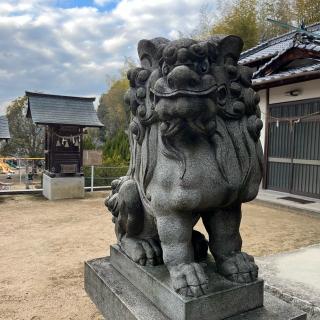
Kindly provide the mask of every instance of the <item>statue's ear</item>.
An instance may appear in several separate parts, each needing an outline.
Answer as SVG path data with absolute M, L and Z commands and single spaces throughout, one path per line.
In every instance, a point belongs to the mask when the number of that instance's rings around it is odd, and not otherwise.
M 223 38 L 219 44 L 219 62 L 225 64 L 231 64 L 235 65 L 238 61 L 243 47 L 243 41 L 240 37 L 232 35 Z
M 164 38 L 154 38 L 156 39 L 149 40 L 143 39 L 139 41 L 138 46 L 138 54 L 141 62 L 141 66 L 144 68 L 149 69 L 154 69 L 158 67 L 160 58 L 161 58 L 162 52 L 165 46 L 165 45 L 170 41 Z

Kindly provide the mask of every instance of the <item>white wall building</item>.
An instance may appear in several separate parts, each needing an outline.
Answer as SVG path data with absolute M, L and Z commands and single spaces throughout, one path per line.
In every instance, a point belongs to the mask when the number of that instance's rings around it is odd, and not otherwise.
M 260 101 L 261 117 L 264 123 L 264 128 L 261 134 L 261 140 L 265 155 L 265 171 L 263 183 L 264 188 L 320 198 L 320 35 L 318 40 L 317 35 L 313 36 L 309 33 L 291 32 L 272 39 L 242 53 L 240 64 L 252 67 L 255 71 L 253 79 L 253 85 L 260 95 Z M 307 27 L 308 32 L 320 31 L 320 23 Z

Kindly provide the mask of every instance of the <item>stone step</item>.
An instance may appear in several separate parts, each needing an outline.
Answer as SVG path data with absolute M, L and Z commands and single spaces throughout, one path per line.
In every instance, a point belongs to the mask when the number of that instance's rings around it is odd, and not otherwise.
M 109 256 L 85 262 L 85 290 L 105 318 L 107 320 L 173 320 L 166 316 L 139 290 L 122 275 L 111 265 Z M 264 306 L 248 312 L 228 318 L 228 320 L 306 320 L 306 314 L 277 298 L 265 293 Z M 168 307 L 177 312 L 174 305 Z M 197 319 L 202 320 L 200 312 Z M 210 319 L 216 319 L 214 313 Z M 210 308 L 209 304 L 204 308 Z
M 198 298 L 192 298 L 184 297 L 176 293 L 171 286 L 171 282 L 168 270 L 165 265 L 155 266 L 140 266 L 127 257 L 117 245 L 113 245 L 110 249 L 110 262 L 121 274 L 139 290 L 167 316 L 173 320 L 194 320 L 198 319 L 207 320 L 220 320 L 250 310 L 263 306 L 263 281 L 261 280 L 248 284 L 236 284 L 227 280 L 223 277 L 215 272 L 215 266 L 213 258 L 210 255 L 207 260 L 205 269 L 209 278 L 209 289 L 207 294 Z

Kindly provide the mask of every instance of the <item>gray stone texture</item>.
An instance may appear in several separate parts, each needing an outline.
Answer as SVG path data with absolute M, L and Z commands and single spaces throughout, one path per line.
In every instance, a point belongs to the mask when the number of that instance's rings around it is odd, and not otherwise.
M 228 318 L 228 320 L 306 320 L 307 318 L 306 313 L 275 297 L 268 293 L 265 293 L 264 303 L 264 307 L 253 310 L 246 313 Z
M 124 98 L 132 114 L 129 132 L 131 159 L 128 175 L 112 182 L 112 194 L 105 202 L 113 216 L 119 245 L 132 260 L 141 265 L 156 265 L 164 262 L 169 271 L 173 287 L 182 296 L 197 297 L 208 294 L 208 276 L 199 261 L 205 258 L 208 247 L 215 259 L 218 273 L 235 283 L 251 283 L 257 280 L 258 270 L 253 257 L 241 251 L 242 243 L 240 232 L 241 204 L 250 201 L 256 197 L 261 179 L 263 158 L 259 137 L 262 126 L 259 107 L 259 97 L 251 87 L 252 69 L 237 64 L 243 45 L 243 41 L 238 36 L 214 36 L 205 41 L 190 39 L 169 40 L 162 38 L 139 41 L 138 50 L 141 66 L 128 71 L 130 87 Z M 193 231 L 193 227 L 201 218 L 208 234 L 208 243 Z
M 237 64 L 244 42 L 237 36 L 216 36 L 204 41 L 189 39 L 169 40 L 162 38 L 139 41 L 138 50 L 141 66 L 128 71 L 130 87 L 124 98 L 132 114 L 129 130 L 131 158 L 128 174 L 112 182 L 112 193 L 106 200 L 106 205 L 113 216 L 118 245 L 111 248 L 111 260 L 104 258 L 85 263 L 85 289 L 104 315 L 113 320 L 123 319 L 220 320 L 252 310 L 243 316 L 237 316 L 233 319 L 283 320 L 292 319 L 305 319 L 302 313 L 271 297 L 263 308 L 263 281 L 258 279 L 258 270 L 253 257 L 241 251 L 242 245 L 240 230 L 242 203 L 253 200 L 257 195 L 262 175 L 263 155 L 259 138 L 262 127 L 259 106 L 259 97 L 251 87 L 252 69 Z M 208 234 L 208 240 L 193 228 L 201 218 Z M 207 256 L 208 247 L 214 259 Z
M 84 177 L 56 177 L 52 178 L 45 174 L 43 174 L 43 194 L 47 199 L 52 200 L 68 199 L 75 198 L 84 198 L 85 193 L 84 190 Z
M 157 309 L 155 305 L 112 266 L 108 257 L 106 258 L 101 258 L 89 261 L 85 263 L 85 289 L 87 293 L 103 315 L 106 320 L 172 320 Z M 306 314 L 285 302 L 266 293 L 263 307 L 229 318 L 231 320 L 306 320 Z M 214 313 L 210 319 L 216 319 Z M 200 316 L 193 319 L 202 320 Z
M 105 318 L 109 320 L 168 320 L 150 301 L 117 271 L 111 266 L 108 258 L 99 258 L 85 263 L 85 290 Z
M 125 277 L 166 315 L 173 320 L 193 320 L 197 319 L 208 320 L 219 320 L 259 307 L 263 305 L 263 281 L 259 280 L 249 284 L 237 284 L 229 281 L 220 275 L 216 273 L 216 268 L 211 255 L 203 265 L 209 277 L 209 287 L 206 295 L 196 298 L 184 297 L 176 293 L 171 283 L 168 269 L 163 265 L 155 266 L 141 266 L 135 263 L 124 254 L 117 245 L 111 246 L 111 256 L 110 261 L 113 267 Z

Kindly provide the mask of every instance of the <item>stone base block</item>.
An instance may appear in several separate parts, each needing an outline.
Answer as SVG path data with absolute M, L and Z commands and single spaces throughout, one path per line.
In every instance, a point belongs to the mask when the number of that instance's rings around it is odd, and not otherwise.
M 212 256 L 209 256 L 204 266 L 206 272 L 209 278 L 209 289 L 207 294 L 198 298 L 194 298 L 184 297 L 176 293 L 172 287 L 168 270 L 164 265 L 156 266 L 147 266 L 143 267 L 135 263 L 122 252 L 118 245 L 114 245 L 110 247 L 111 253 L 110 261 L 113 267 L 118 271 L 153 303 L 169 318 L 173 320 L 193 320 L 197 319 L 208 320 L 220 320 L 250 310 L 263 306 L 263 281 L 259 280 L 253 283 L 247 284 L 236 284 L 227 280 L 223 277 L 215 272 L 216 267 Z
M 174 320 L 161 312 L 147 297 L 147 292 L 143 293 L 139 290 L 122 275 L 111 265 L 109 256 L 106 258 L 101 258 L 89 261 L 85 263 L 85 290 L 105 318 L 107 320 Z M 229 318 L 231 320 L 306 320 L 306 314 L 279 299 L 274 297 L 269 294 L 265 294 L 264 306 Z M 199 310 L 199 314 L 195 319 L 200 320 L 204 319 L 201 315 L 206 310 Z M 174 305 L 167 306 L 177 313 Z M 216 319 L 216 315 L 212 314 L 208 319 Z M 210 310 L 210 304 L 201 307 Z M 226 308 L 229 306 L 221 304 L 221 309 Z
M 43 174 L 43 194 L 47 199 L 52 200 L 66 199 L 75 198 L 84 198 L 85 193 L 84 190 L 84 177 L 56 177 L 52 178 L 45 174 Z

